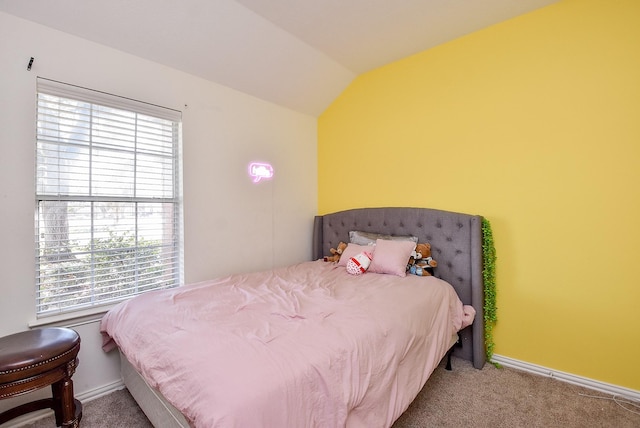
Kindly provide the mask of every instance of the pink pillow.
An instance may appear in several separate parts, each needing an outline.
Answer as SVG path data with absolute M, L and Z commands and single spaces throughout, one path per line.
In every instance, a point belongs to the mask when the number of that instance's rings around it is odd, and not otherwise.
M 390 274 L 405 277 L 407 264 L 410 257 L 416 246 L 415 242 L 409 241 L 394 241 L 377 239 L 372 261 L 369 267 L 368 271 L 377 273 Z
M 374 246 L 370 245 L 360 245 L 349 243 L 343 252 L 338 262 L 338 266 L 346 266 L 347 262 L 353 257 L 362 252 L 366 252 L 373 253 Z

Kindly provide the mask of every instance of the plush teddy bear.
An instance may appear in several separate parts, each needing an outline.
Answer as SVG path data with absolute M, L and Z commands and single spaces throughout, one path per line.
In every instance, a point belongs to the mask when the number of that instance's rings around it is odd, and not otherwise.
M 431 247 L 429 243 L 418 243 L 409 261 L 408 268 L 409 273 L 420 276 L 429 276 L 433 275 L 433 268 L 437 267 L 437 262 L 431 257 Z
M 325 262 L 338 262 L 342 253 L 347 246 L 347 244 L 343 242 L 339 242 L 339 243 L 336 250 L 335 248 L 330 248 L 330 253 L 333 255 L 329 256 L 326 256 L 323 258 Z
M 431 248 L 429 243 L 423 243 L 425 244 L 418 243 L 415 248 L 412 252 L 408 264 L 407 269 L 414 264 L 419 260 L 423 258 L 423 253 L 427 255 L 427 257 L 431 255 L 430 248 Z

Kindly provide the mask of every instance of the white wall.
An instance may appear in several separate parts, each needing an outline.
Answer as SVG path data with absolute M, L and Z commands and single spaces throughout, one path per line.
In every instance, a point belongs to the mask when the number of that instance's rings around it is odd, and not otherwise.
M 309 259 L 313 216 L 317 210 L 317 119 L 263 101 L 220 85 L 48 28 L 0 12 L 0 240 L 0 336 L 26 330 L 35 321 L 34 212 L 35 99 L 36 75 L 149 102 L 183 111 L 183 132 L 185 281 L 193 282 L 238 271 L 253 271 Z M 80 364 L 74 379 L 77 394 L 88 396 L 119 380 L 117 359 L 101 351 L 97 321 L 78 325 L 77 320 L 57 325 L 75 325 L 82 337 Z M 272 162 L 276 175 L 273 181 L 253 184 L 247 175 L 248 163 L 257 160 Z M 0 411 L 14 404 L 13 399 L 0 401 Z M 31 72 L 26 69 L 32 55 L 35 59 Z

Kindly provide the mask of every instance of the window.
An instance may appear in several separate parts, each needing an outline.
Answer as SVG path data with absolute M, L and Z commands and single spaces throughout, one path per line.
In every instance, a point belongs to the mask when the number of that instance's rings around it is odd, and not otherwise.
M 36 267 L 37 281 L 36 314 L 40 316 L 110 304 L 147 291 L 178 286 L 181 281 L 181 217 L 179 168 L 180 112 L 45 79 L 39 78 L 37 100 L 36 207 Z

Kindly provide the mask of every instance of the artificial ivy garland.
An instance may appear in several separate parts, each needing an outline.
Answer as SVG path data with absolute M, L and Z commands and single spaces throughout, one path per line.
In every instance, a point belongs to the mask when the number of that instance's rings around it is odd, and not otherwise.
M 482 220 L 482 227 L 483 241 L 482 245 L 483 251 L 483 270 L 484 292 L 484 314 L 485 334 L 486 356 L 488 361 L 491 361 L 494 346 L 493 335 L 493 327 L 497 320 L 496 293 L 495 271 L 496 267 L 496 253 L 491 226 L 489 221 L 483 217 Z

